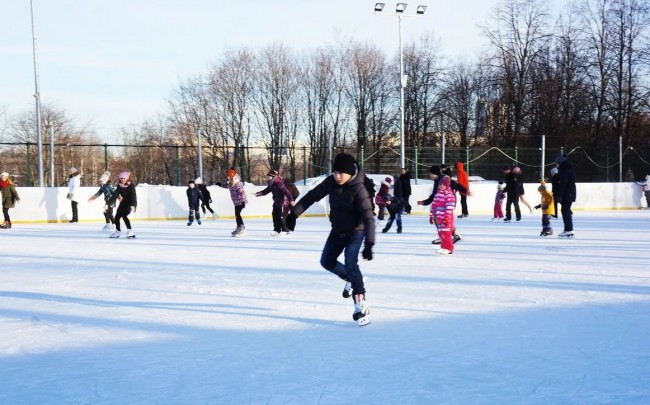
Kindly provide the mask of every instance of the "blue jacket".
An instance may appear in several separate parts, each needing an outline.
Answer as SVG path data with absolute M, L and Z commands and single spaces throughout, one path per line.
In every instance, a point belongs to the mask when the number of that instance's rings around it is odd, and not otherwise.
M 201 192 L 198 187 L 195 186 L 194 188 L 187 187 L 186 193 L 188 198 L 188 204 L 191 210 L 192 209 L 197 209 L 202 199 L 202 195 Z
M 115 191 L 115 187 L 110 183 L 106 182 L 108 183 L 103 184 L 95 194 L 93 197 L 96 198 L 103 194 L 104 196 L 104 200 L 107 204 L 113 195 Z M 116 205 L 113 202 L 112 206 Z

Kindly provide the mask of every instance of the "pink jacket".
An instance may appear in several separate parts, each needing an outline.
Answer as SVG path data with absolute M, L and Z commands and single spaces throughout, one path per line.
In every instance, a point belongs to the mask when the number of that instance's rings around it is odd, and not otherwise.
M 433 214 L 439 231 L 450 231 L 453 226 L 454 211 L 456 204 L 456 198 L 454 193 L 449 187 L 444 190 L 438 190 L 431 205 L 431 214 Z

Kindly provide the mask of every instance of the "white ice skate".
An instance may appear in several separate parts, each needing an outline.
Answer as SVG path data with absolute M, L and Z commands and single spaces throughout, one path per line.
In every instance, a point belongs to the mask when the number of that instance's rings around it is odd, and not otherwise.
M 558 235 L 558 238 L 568 239 L 570 238 L 574 238 L 575 236 L 574 232 L 572 231 L 564 231 Z
M 443 248 L 436 251 L 436 254 L 440 256 L 445 256 L 450 255 L 453 253 L 449 250 Z
M 136 237 L 132 230 L 128 228 L 126 238 L 129 239 L 134 239 Z
M 111 224 L 107 223 L 107 225 L 106 223 L 102 229 L 104 231 L 110 231 L 111 229 Z
M 116 231 L 110 235 L 109 238 L 119 238 L 121 236 L 121 232 L 120 231 Z
M 371 322 L 369 316 L 370 312 L 368 307 L 365 301 L 365 294 L 355 294 L 354 297 L 354 308 L 353 319 L 357 322 L 359 326 L 365 326 Z

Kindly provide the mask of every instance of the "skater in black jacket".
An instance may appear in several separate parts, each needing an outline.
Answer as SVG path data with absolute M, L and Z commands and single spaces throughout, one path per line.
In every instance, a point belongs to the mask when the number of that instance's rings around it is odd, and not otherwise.
M 116 231 L 110 235 L 110 238 L 119 238 L 121 234 L 120 220 L 123 220 L 127 228 L 127 239 L 135 238 L 128 215 L 135 212 L 137 207 L 137 198 L 135 186 L 131 179 L 131 173 L 127 171 L 119 173 L 118 180 L 118 184 L 113 195 L 106 204 L 110 205 L 114 204 L 121 197 L 120 203 L 116 211 L 115 222 Z
M 504 222 L 510 222 L 512 218 L 512 207 L 514 204 L 514 208 L 517 222 L 521 220 L 521 213 L 519 205 L 520 195 L 521 190 L 518 178 L 513 171 L 511 166 L 507 164 L 503 166 L 503 170 L 505 177 L 505 184 L 506 186 L 504 190 L 506 194 L 506 210 Z
M 369 309 L 365 301 L 365 288 L 362 274 L 358 264 L 358 257 L 363 243 L 362 257 L 367 260 L 372 260 L 373 256 L 372 250 L 375 240 L 375 230 L 371 200 L 364 183 L 365 174 L 351 155 L 341 153 L 335 157 L 332 168 L 333 173 L 317 186 L 306 194 L 292 209 L 291 215 L 299 216 L 313 204 L 329 195 L 331 230 L 322 252 L 320 263 L 327 270 L 333 273 L 346 282 L 343 294 L 344 299 L 353 296 L 354 308 L 353 318 L 361 325 L 369 324 Z M 337 261 L 342 252 L 344 256 L 344 263 Z
M 195 217 L 198 225 L 201 225 L 200 214 L 199 208 L 200 204 L 203 199 L 201 192 L 196 185 L 194 180 L 189 180 L 186 192 L 188 200 L 189 213 L 187 226 L 191 226 Z
M 212 202 L 211 196 L 210 192 L 207 187 L 203 182 L 202 178 L 198 177 L 195 181 L 196 186 L 201 193 L 201 208 L 205 217 L 206 213 L 206 208 L 212 215 L 212 219 L 214 220 L 216 219 L 216 215 L 214 211 L 210 206 Z
M 561 206 L 562 217 L 564 224 L 564 231 L 557 236 L 563 238 L 572 238 L 574 235 L 571 206 L 576 199 L 576 175 L 572 166 L 565 155 L 560 155 L 554 160 L 558 169 L 558 177 L 557 188 L 554 192 L 554 197 Z

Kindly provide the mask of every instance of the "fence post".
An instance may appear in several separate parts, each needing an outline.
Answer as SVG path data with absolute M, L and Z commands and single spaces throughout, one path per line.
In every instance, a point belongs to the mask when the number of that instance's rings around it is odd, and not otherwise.
M 180 187 L 180 147 L 179 145 L 175 145 L 176 169 L 176 185 Z
M 106 142 L 104 145 L 104 170 L 105 172 L 108 171 L 108 147 Z
M 360 161 L 361 165 L 364 169 L 365 170 L 364 153 L 364 146 L 361 146 L 360 148 L 360 152 L 361 156 L 360 157 Z
M 418 182 L 418 170 L 419 166 L 418 157 L 418 150 L 417 146 L 414 147 L 414 151 L 415 173 L 415 183 L 417 186 Z
M 515 146 L 515 161 L 513 165 L 513 167 L 519 166 L 518 165 L 518 161 L 519 163 L 518 156 L 518 148 L 519 147 Z
M 609 163 L 609 148 L 607 145 L 606 152 L 606 182 L 609 182 L 609 170 L 610 166 Z
M 26 162 L 27 172 L 25 178 L 25 182 L 26 186 L 32 186 L 31 181 L 31 166 L 30 159 L 29 142 L 25 142 L 26 148 Z
M 306 156 L 307 156 L 306 152 L 307 150 L 306 146 L 303 146 L 303 185 L 306 185 L 307 169 L 307 160 Z
M 466 171 L 469 175 L 470 169 L 470 148 L 468 147 L 466 147 L 466 161 L 465 165 L 466 167 Z
M 242 156 L 240 160 L 241 174 L 241 178 L 244 183 L 247 181 L 246 176 L 247 171 L 246 170 L 246 156 L 245 151 L 247 147 L 241 146 L 241 150 Z
M 543 181 L 545 178 L 545 151 L 546 146 L 545 141 L 545 135 L 542 135 L 541 155 L 541 166 L 540 177 L 540 181 Z

